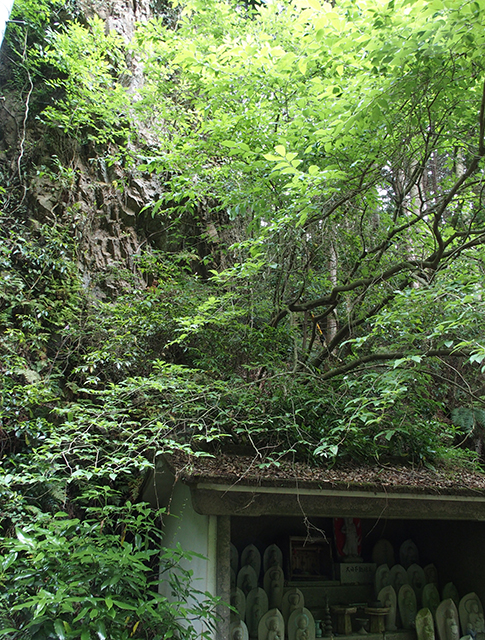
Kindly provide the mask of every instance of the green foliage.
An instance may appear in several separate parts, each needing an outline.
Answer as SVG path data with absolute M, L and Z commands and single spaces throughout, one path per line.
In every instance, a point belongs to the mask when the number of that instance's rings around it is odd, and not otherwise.
M 44 53 L 44 61 L 54 67 L 59 74 L 57 78 L 48 81 L 48 85 L 54 90 L 62 89 L 63 98 L 44 109 L 42 117 L 48 123 L 84 143 L 89 140 L 97 144 L 105 144 L 109 141 L 126 143 L 129 130 L 128 99 L 122 83 L 130 75 L 126 65 L 123 39 L 114 32 L 106 34 L 104 24 L 98 17 L 93 17 L 87 26 L 73 23 L 63 32 L 58 32 L 52 36 L 53 45 L 47 47 Z M 109 102 L 105 99 L 109 94 Z
M 228 224 L 245 229 L 232 246 L 233 263 L 213 273 L 213 279 L 231 293 L 209 298 L 181 322 L 178 341 L 193 345 L 203 335 L 211 335 L 206 310 L 231 303 L 232 322 L 222 312 L 215 321 L 233 350 L 232 328 L 239 329 L 240 351 L 249 354 L 244 366 L 262 381 L 278 376 L 283 389 L 290 389 L 300 422 L 311 436 L 303 440 L 325 458 L 401 456 L 405 459 L 425 462 L 450 457 L 458 435 L 448 424 L 455 401 L 449 389 L 460 395 L 467 384 L 456 384 L 456 375 L 468 379 L 473 365 L 480 364 L 484 347 L 481 334 L 483 266 L 483 224 L 479 191 L 484 153 L 483 67 L 474 47 L 483 41 L 484 7 L 479 3 L 386 3 L 340 3 L 301 2 L 263 4 L 251 19 L 225 2 L 189 2 L 174 32 L 153 19 L 137 32 L 137 53 L 145 59 L 146 81 L 136 106 L 138 116 L 158 126 L 160 146 L 140 168 L 168 175 L 164 202 L 177 198 L 187 208 L 210 198 L 228 215 Z M 306 386 L 312 386 L 313 400 L 328 393 L 332 379 L 338 387 L 322 418 L 310 420 L 309 404 L 298 406 Z M 248 319 L 248 308 L 265 336 L 262 359 L 245 346 L 254 345 L 257 333 Z M 206 356 L 198 363 L 223 371 Z M 276 401 L 267 413 L 282 419 Z M 283 329 L 270 337 L 264 327 Z
M 195 619 L 206 621 L 208 630 L 212 628 L 213 616 L 211 609 L 217 602 L 208 594 L 204 594 L 205 602 L 202 606 L 196 599 L 197 593 L 190 585 L 191 573 L 178 568 L 182 559 L 191 559 L 191 555 L 179 549 L 167 550 L 160 547 L 161 534 L 159 520 L 148 505 L 127 503 L 119 513 L 111 509 L 94 510 L 83 521 L 58 511 L 54 517 L 38 512 L 34 524 L 17 528 L 15 536 L 3 541 L 3 560 L 0 572 L 2 587 L 0 602 L 2 614 L 2 636 L 41 639 L 95 638 L 166 637 L 194 638 L 194 633 L 185 622 Z M 169 580 L 174 600 L 170 601 L 158 592 L 159 568 L 162 580 Z M 160 568 L 157 563 L 161 556 L 162 562 Z
M 18 84 L 37 97 L 38 124 L 66 140 L 85 144 L 126 173 L 117 186 L 155 174 L 162 186 L 138 215 L 136 232 L 147 232 L 129 268 L 118 263 L 93 276 L 91 289 L 82 281 L 71 219 L 59 202 L 57 224 L 35 223 L 23 193 L 15 204 L 5 190 L 0 243 L 1 466 L 2 590 L 0 605 L 6 634 L 16 638 L 193 637 L 193 627 L 181 623 L 195 615 L 213 624 L 213 602 L 192 590 L 189 574 L 172 572 L 182 552 L 164 550 L 162 562 L 176 599 L 169 601 L 156 591 L 159 514 L 140 502 L 140 486 L 160 455 L 176 450 L 215 456 L 226 443 L 251 446 L 263 467 L 289 454 L 315 464 L 386 461 L 420 464 L 477 465 L 484 422 L 483 369 L 484 260 L 483 165 L 485 154 L 485 103 L 483 95 L 484 2 L 337 2 L 334 6 L 317 0 L 270 1 L 253 10 L 222 0 L 192 0 L 173 9 L 179 16 L 176 29 L 157 18 L 138 26 L 130 46 L 98 19 L 75 21 L 75 7 L 24 0 L 25 24 L 12 23 L 9 38 L 19 66 Z M 54 156 L 31 172 L 49 179 L 65 194 L 72 194 L 78 174 Z M 133 59 L 144 68 L 144 84 L 128 88 Z
M 221 395 L 216 384 L 212 393 L 206 380 L 193 380 L 193 373 L 180 366 L 154 363 L 151 351 L 137 369 L 148 373 L 147 377 L 129 378 L 126 374 L 132 364 L 120 365 L 120 354 L 112 353 L 109 362 L 124 373 L 121 383 L 110 382 L 108 371 L 96 376 L 108 360 L 101 361 L 102 342 L 110 336 L 107 318 L 99 325 L 100 318 L 108 313 L 113 324 L 135 310 L 140 319 L 143 312 L 148 320 L 138 330 L 150 342 L 148 327 L 163 334 L 163 322 L 139 292 L 134 298 L 135 307 L 123 298 L 110 310 L 107 304 L 100 308 L 81 287 L 72 240 L 60 228 L 14 219 L 3 212 L 1 268 L 2 292 L 0 301 L 2 394 L 0 406 L 2 458 L 0 477 L 0 502 L 3 564 L 1 573 L 2 591 L 0 610 L 4 635 L 14 638 L 171 637 L 192 638 L 195 632 L 190 620 L 203 620 L 209 630 L 215 618 L 213 599 L 207 594 L 198 594 L 192 585 L 190 572 L 172 571 L 187 552 L 162 550 L 162 580 L 170 583 L 173 597 L 168 599 L 157 592 L 161 539 L 160 514 L 138 500 L 141 483 L 161 453 L 209 439 L 213 430 L 206 415 L 207 407 Z M 169 288 L 181 276 L 177 273 L 166 283 Z M 124 328 L 130 337 L 135 323 Z

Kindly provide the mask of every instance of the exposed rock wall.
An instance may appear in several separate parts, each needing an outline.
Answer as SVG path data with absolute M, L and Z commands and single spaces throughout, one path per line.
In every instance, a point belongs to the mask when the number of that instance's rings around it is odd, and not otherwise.
M 107 167 L 94 148 L 88 148 L 60 134 L 46 131 L 36 118 L 38 107 L 32 106 L 36 94 L 20 88 L 13 81 L 15 73 L 15 60 L 9 55 L 8 46 L 3 46 L 0 64 L 0 170 L 11 206 L 25 209 L 28 216 L 50 224 L 61 223 L 71 229 L 78 242 L 79 265 L 85 276 L 86 284 L 94 273 L 119 263 L 133 269 L 133 258 L 147 241 L 144 225 L 140 221 L 140 210 L 161 193 L 161 184 L 157 178 L 137 176 L 120 165 Z M 115 30 L 129 42 L 133 36 L 136 23 L 150 19 L 151 13 L 149 0 L 80 0 L 79 5 L 86 19 L 96 14 L 104 20 L 108 31 Z M 131 60 L 131 86 L 135 91 L 143 81 L 142 67 L 137 61 Z M 53 159 L 59 159 L 61 170 L 57 172 L 52 170 Z
M 96 147 L 93 143 L 83 144 L 55 130 L 46 128 L 37 117 L 42 110 L 41 88 L 37 87 L 30 91 L 28 85 L 19 90 L 15 81 L 15 62 L 4 45 L 0 59 L 0 122 L 0 170 L 11 201 L 11 207 L 25 213 L 28 217 L 70 229 L 77 240 L 79 269 L 87 286 L 120 267 L 125 267 L 136 273 L 136 256 L 150 247 L 166 250 L 187 252 L 192 269 L 205 278 L 208 267 L 202 259 L 210 254 L 217 256 L 223 225 L 228 221 L 221 221 L 217 208 L 208 204 L 197 208 L 192 214 L 179 218 L 177 223 L 182 231 L 177 238 L 168 230 L 174 227 L 174 219 L 162 214 L 154 218 L 143 209 L 148 204 L 157 200 L 164 190 L 163 179 L 156 175 L 150 175 L 125 166 L 122 161 L 108 165 L 104 159 L 116 149 Z M 114 30 L 128 42 L 133 38 L 136 23 L 148 20 L 152 16 L 150 0 L 78 0 L 82 15 L 87 20 L 96 14 L 105 21 L 107 31 Z M 136 92 L 144 82 L 142 61 L 130 58 L 129 90 Z M 149 131 L 139 131 L 138 136 L 148 148 L 154 144 Z

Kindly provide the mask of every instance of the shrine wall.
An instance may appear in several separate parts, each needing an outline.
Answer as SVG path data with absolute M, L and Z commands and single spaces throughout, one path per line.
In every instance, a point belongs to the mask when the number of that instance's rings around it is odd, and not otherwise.
M 183 559 L 178 563 L 181 569 L 193 571 L 192 585 L 196 590 L 216 594 L 217 536 L 217 517 L 198 514 L 193 510 L 189 488 L 180 482 L 174 487 L 169 507 L 169 514 L 165 516 L 163 521 L 164 533 L 163 546 L 170 549 L 175 549 L 178 543 L 184 551 L 197 553 L 204 557 L 194 556 L 191 560 Z M 165 575 L 160 574 L 159 592 L 168 598 L 172 599 L 170 585 Z M 203 621 L 191 621 L 199 635 L 206 630 L 203 626 Z M 201 596 L 199 600 L 203 601 L 205 597 Z

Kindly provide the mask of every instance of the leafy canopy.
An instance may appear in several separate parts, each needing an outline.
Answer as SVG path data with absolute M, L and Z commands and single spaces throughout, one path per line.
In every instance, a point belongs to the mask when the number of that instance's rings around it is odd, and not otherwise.
M 161 514 L 138 502 L 143 480 L 163 453 L 179 450 L 214 456 L 227 443 L 251 446 L 260 465 L 290 455 L 316 462 L 395 460 L 429 464 L 476 460 L 467 448 L 479 449 L 483 420 L 483 294 L 485 222 L 482 197 L 485 121 L 484 74 L 485 2 L 417 1 L 265 2 L 257 10 L 227 1 L 195 0 L 174 7 L 177 25 L 156 17 L 138 26 L 132 44 L 107 29 L 100 19 L 78 20 L 71 6 L 70 20 L 59 25 L 60 3 L 39 3 L 39 13 L 25 11 L 25 23 L 11 25 L 8 45 L 19 70 L 12 82 L 26 99 L 25 122 L 32 116 L 56 154 L 39 167 L 27 144 L 2 189 L 0 271 L 2 466 L 2 627 L 14 638 L 192 637 L 196 631 L 181 624 L 181 617 L 203 616 L 210 628 L 214 614 L 190 588 L 190 574 L 173 583 L 175 605 L 157 594 L 154 567 Z M 124 178 L 95 187 L 118 189 L 121 203 L 130 183 L 158 176 L 161 189 L 137 216 L 137 231 L 146 233 L 129 271 L 119 264 L 94 275 L 90 289 L 79 268 L 83 255 L 77 240 L 100 212 L 80 215 L 75 196 L 80 174 L 68 149 L 89 149 L 92 166 L 115 167 Z M 40 174 L 60 196 L 54 225 L 34 222 L 24 176 Z M 165 552 L 162 563 L 169 573 L 180 552 Z M 143 84 L 129 75 L 142 68 Z M 133 567 L 129 576 L 120 573 L 120 565 Z

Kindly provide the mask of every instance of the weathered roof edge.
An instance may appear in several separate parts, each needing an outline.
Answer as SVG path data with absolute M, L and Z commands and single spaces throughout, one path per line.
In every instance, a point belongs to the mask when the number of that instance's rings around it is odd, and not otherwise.
M 377 465 L 372 466 L 354 465 L 343 468 L 326 468 L 313 466 L 285 459 L 273 464 L 266 462 L 257 456 L 219 454 L 213 457 L 190 455 L 178 452 L 164 458 L 175 477 L 190 485 L 206 483 L 226 485 L 225 491 L 240 490 L 242 486 L 250 488 L 264 487 L 305 489 L 355 491 L 372 493 L 413 494 L 472 497 L 485 496 L 485 474 L 472 470 L 444 468 L 438 469 L 429 469 L 400 465 Z

